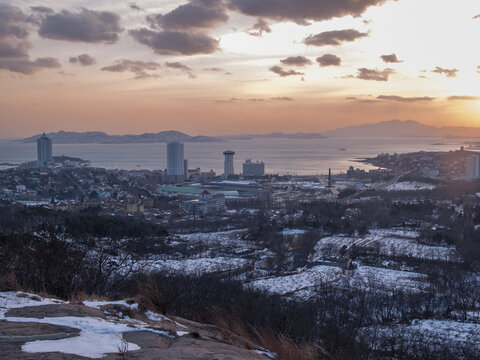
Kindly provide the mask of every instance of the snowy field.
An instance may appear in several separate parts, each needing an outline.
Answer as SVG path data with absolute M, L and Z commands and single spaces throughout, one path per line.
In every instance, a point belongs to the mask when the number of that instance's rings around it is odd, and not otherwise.
M 249 265 L 250 261 L 242 258 L 219 257 L 215 258 L 194 258 L 174 260 L 145 260 L 137 262 L 137 267 L 147 271 L 165 271 L 171 273 L 195 275 L 210 273 L 214 273 L 239 269 Z
M 431 346 L 443 346 L 447 343 L 451 349 L 458 349 L 460 350 L 466 346 L 472 347 L 479 347 L 480 341 L 480 324 L 469 322 L 463 322 L 448 320 L 415 320 L 409 325 L 398 325 L 378 327 L 371 329 L 365 330 L 365 334 L 373 335 L 377 340 L 376 348 L 383 348 L 382 341 L 393 338 L 401 338 L 405 346 L 428 343 Z M 458 359 L 462 359 L 460 351 Z M 468 350 L 475 350 L 471 348 Z
M 296 273 L 284 276 L 275 277 L 260 279 L 250 282 L 249 286 L 272 293 L 283 295 L 293 295 L 300 298 L 309 298 L 315 294 L 315 290 L 327 285 L 340 289 L 351 287 L 366 289 L 375 289 L 386 292 L 392 292 L 402 290 L 406 292 L 420 292 L 426 285 L 427 276 L 422 274 L 411 272 L 393 270 L 381 268 L 365 266 L 359 266 L 353 270 L 345 270 L 336 266 L 321 265 L 306 269 L 301 269 Z
M 251 242 L 246 241 L 241 238 L 247 231 L 247 229 L 240 229 L 238 230 L 227 231 L 221 232 L 199 233 L 176 235 L 180 240 L 191 243 L 201 243 L 213 247 L 217 249 L 222 248 L 231 249 L 235 249 L 235 252 L 248 251 L 255 249 L 255 245 Z
M 427 190 L 431 190 L 435 189 L 435 186 L 430 184 L 415 182 L 399 182 L 386 187 L 387 192 L 388 191 L 416 191 Z
M 377 230 L 371 230 L 369 234 L 363 237 L 347 237 L 338 235 L 329 237 L 322 238 L 315 247 L 315 252 L 313 260 L 316 261 L 326 258 L 340 258 L 341 254 L 355 247 L 371 252 L 373 254 L 379 254 L 392 257 L 409 257 L 418 259 L 433 260 L 452 262 L 458 262 L 462 260 L 453 247 L 431 246 L 420 244 L 415 240 L 420 234 L 414 231 L 382 229 Z

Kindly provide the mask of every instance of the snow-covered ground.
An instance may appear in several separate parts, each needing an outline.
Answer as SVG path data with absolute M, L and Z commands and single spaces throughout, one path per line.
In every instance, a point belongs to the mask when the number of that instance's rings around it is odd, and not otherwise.
M 306 231 L 307 230 L 297 229 L 285 229 L 282 231 L 282 235 L 286 236 L 293 235 L 300 235 L 305 233 Z
M 222 247 L 225 248 L 236 249 L 236 251 L 249 251 L 255 248 L 254 243 L 243 240 L 242 237 L 249 229 L 238 229 L 240 230 L 235 230 L 219 232 L 201 233 L 197 233 L 177 235 L 179 239 L 191 243 L 201 243 L 218 249 Z
M 26 343 L 22 347 L 22 351 L 31 353 L 54 352 L 59 352 L 67 354 L 74 354 L 94 359 L 101 358 L 108 353 L 116 353 L 124 347 L 128 351 L 140 350 L 139 346 L 133 343 L 123 342 L 121 333 L 132 331 L 132 329 L 128 324 L 114 323 L 102 319 L 89 317 L 85 318 L 77 317 L 50 317 L 41 319 L 18 317 L 10 317 L 5 319 L 14 322 L 37 322 L 71 327 L 76 328 L 81 330 L 79 336 L 58 340 L 40 340 Z
M 230 243 L 234 241 L 238 241 L 240 238 L 248 229 L 237 229 L 239 230 L 224 231 L 218 232 L 200 233 L 182 234 L 176 235 L 181 239 L 185 241 L 191 241 L 189 242 L 200 241 L 209 244 L 221 244 Z
M 20 308 L 30 306 L 36 306 L 58 304 L 64 304 L 65 302 L 61 300 L 47 298 L 36 295 L 26 293 L 8 292 L 0 293 L 0 318 L 3 319 L 5 314 L 8 310 L 16 308 Z
M 350 287 L 368 289 L 372 288 L 386 292 L 392 292 L 400 290 L 408 292 L 420 292 L 426 285 L 427 276 L 419 273 L 393 270 L 381 268 L 365 266 L 359 266 L 353 270 L 345 270 L 337 266 L 319 265 L 308 269 L 299 269 L 296 273 L 288 275 L 255 280 L 249 283 L 249 286 L 269 292 L 284 295 L 292 295 L 302 298 L 308 298 L 315 294 L 315 290 L 327 285 L 337 288 L 345 288 Z
M 137 266 L 142 268 L 146 271 L 166 271 L 172 273 L 196 275 L 195 274 L 211 273 L 234 270 L 241 268 L 249 264 L 249 260 L 241 258 L 217 257 L 219 258 L 195 258 L 172 260 L 144 260 L 137 263 Z
M 317 261 L 325 258 L 340 257 L 341 252 L 343 253 L 354 247 L 369 251 L 374 254 L 380 254 L 386 256 L 398 257 L 403 256 L 412 258 L 455 262 L 462 261 L 454 247 L 436 246 L 431 246 L 420 244 L 415 240 L 419 235 L 419 232 L 412 231 L 389 229 L 379 229 L 377 230 L 371 230 L 369 234 L 362 237 L 347 237 L 338 235 L 322 238 L 315 247 L 315 253 L 312 260 Z
M 168 332 L 149 328 L 150 325 L 138 320 L 129 319 L 121 322 L 93 317 L 74 317 L 70 316 L 62 317 L 31 318 L 25 317 L 6 317 L 5 313 L 9 310 L 15 308 L 56 304 L 64 304 L 65 302 L 59 300 L 46 298 L 31 294 L 15 292 L 2 292 L 0 296 L 0 320 L 15 322 L 29 322 L 65 326 L 81 330 L 79 335 L 69 338 L 57 340 L 40 340 L 25 343 L 22 347 L 23 351 L 31 353 L 54 352 L 60 352 L 66 354 L 73 354 L 93 359 L 102 358 L 108 353 L 118 353 L 120 349 L 132 351 L 141 349 L 138 345 L 124 341 L 121 333 L 136 331 L 148 331 L 172 337 Z M 85 301 L 84 304 L 89 307 L 98 308 L 103 305 L 114 304 L 121 304 L 133 308 L 138 308 L 137 304 L 128 305 L 122 301 Z M 162 315 L 152 313 L 155 317 L 163 319 Z
M 386 188 L 387 191 L 414 191 L 427 190 L 431 190 L 435 189 L 435 186 L 430 184 L 423 183 L 417 182 L 411 182 L 407 181 L 405 182 L 399 182 L 391 185 L 387 187 Z
M 480 343 L 480 323 L 452 321 L 453 320 L 415 320 L 409 325 L 403 325 L 383 326 L 366 329 L 365 334 L 373 334 L 379 343 L 374 343 L 374 347 L 381 348 L 382 340 L 393 338 L 399 339 L 407 346 L 415 343 L 428 344 L 431 346 L 448 344 L 449 349 L 461 349 L 467 346 Z M 462 359 L 460 351 L 458 359 Z
M 249 286 L 272 293 L 283 295 L 289 295 L 299 291 L 306 292 L 301 294 L 301 297 L 309 297 L 312 295 L 311 290 L 323 284 L 332 283 L 341 279 L 347 275 L 345 271 L 338 267 L 321 265 L 306 269 L 301 269 L 296 273 L 289 275 L 255 280 L 249 283 Z

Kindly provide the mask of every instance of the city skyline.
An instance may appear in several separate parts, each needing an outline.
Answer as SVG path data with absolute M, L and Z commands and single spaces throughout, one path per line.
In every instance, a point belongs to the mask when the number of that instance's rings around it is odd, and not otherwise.
M 444 126 L 476 126 L 480 108 L 480 59 L 469 39 L 480 32 L 480 5 L 470 1 L 459 1 L 453 10 L 450 2 L 401 0 L 321 1 L 286 1 L 270 0 L 259 3 L 246 0 L 137 1 L 125 2 L 78 0 L 73 2 L 10 0 L 0 3 L 0 76 L 1 114 L 0 133 L 3 137 L 21 137 L 34 133 L 64 130 L 79 131 L 96 130 L 111 133 L 141 133 L 173 129 L 189 133 L 218 135 L 239 133 L 296 132 L 319 132 L 345 126 L 395 119 L 412 119 L 429 125 Z

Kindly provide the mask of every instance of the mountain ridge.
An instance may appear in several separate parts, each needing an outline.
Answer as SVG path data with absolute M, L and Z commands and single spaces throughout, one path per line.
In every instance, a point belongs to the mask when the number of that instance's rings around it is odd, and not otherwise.
M 375 123 L 369 123 L 344 127 L 322 132 L 301 132 L 293 133 L 275 132 L 263 134 L 244 134 L 217 136 L 191 136 L 181 132 L 172 130 L 155 133 L 147 133 L 136 135 L 129 134 L 123 135 L 109 135 L 104 132 L 97 131 L 79 132 L 69 132 L 65 131 L 51 132 L 46 135 L 55 143 L 60 144 L 74 143 L 79 144 L 87 144 L 91 143 L 108 144 L 149 143 L 162 143 L 174 141 L 187 142 L 220 142 L 232 140 L 247 140 L 255 138 L 290 139 L 306 140 L 342 137 L 356 137 L 373 138 L 377 137 L 414 138 L 443 138 L 447 137 L 480 138 L 480 127 L 439 127 L 425 124 L 412 120 L 398 120 L 394 119 Z M 23 143 L 31 143 L 36 141 L 42 134 L 37 135 L 15 141 Z
M 155 133 L 145 133 L 137 135 L 128 134 L 124 135 L 109 135 L 104 132 L 97 131 L 79 132 L 71 132 L 65 131 L 51 132 L 46 135 L 55 143 L 62 144 L 74 143 L 81 144 L 97 143 L 102 144 L 116 144 L 139 143 L 159 143 L 175 141 L 186 142 L 219 142 L 224 141 L 219 138 L 207 136 L 191 136 L 181 132 L 172 130 Z M 35 142 L 42 134 L 38 134 L 33 136 L 18 140 L 16 141 L 23 143 L 28 143 Z
M 384 121 L 376 123 L 349 126 L 324 132 L 322 134 L 328 137 L 401 137 L 408 138 L 431 137 L 435 138 L 444 137 L 464 137 L 468 138 L 475 137 L 480 137 L 480 127 L 438 127 L 430 125 L 426 125 L 413 120 L 395 120 Z

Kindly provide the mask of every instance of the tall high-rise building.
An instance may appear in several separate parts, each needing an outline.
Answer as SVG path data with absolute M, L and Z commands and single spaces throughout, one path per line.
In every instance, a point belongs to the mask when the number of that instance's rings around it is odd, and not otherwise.
M 184 178 L 187 182 L 188 178 L 188 161 L 186 158 L 184 161 Z
M 480 178 L 480 155 L 471 155 L 473 156 L 468 156 L 466 159 L 466 177 L 469 179 L 476 179 Z
M 167 144 L 167 175 L 176 176 L 184 176 L 184 165 L 185 167 L 184 158 L 184 144 L 179 142 L 171 142 Z
M 53 160 L 52 153 L 52 140 L 47 137 L 45 133 L 43 133 L 41 137 L 37 140 L 37 166 L 40 167 L 45 167 L 49 165 L 47 164 Z
M 230 150 L 227 150 L 223 152 L 223 153 L 225 157 L 224 168 L 224 175 L 228 177 L 234 175 L 234 168 L 233 161 L 233 157 L 235 154 L 235 152 Z

